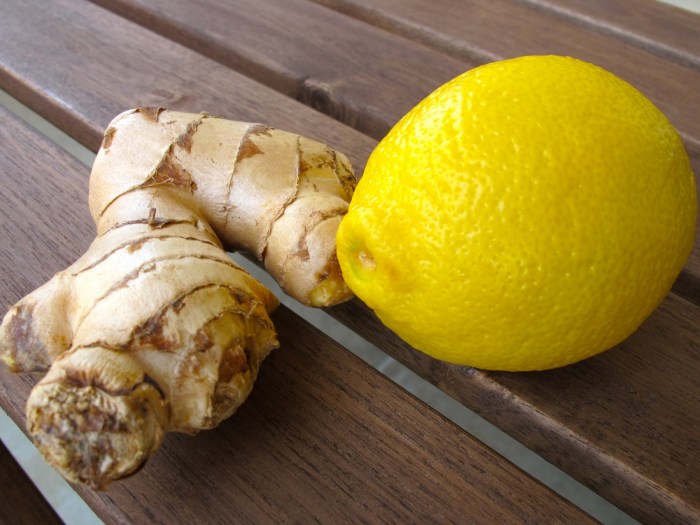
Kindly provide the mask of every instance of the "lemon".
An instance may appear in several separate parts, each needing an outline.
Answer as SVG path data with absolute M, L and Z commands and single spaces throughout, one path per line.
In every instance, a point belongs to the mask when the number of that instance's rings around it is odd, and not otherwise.
M 675 129 L 655 106 L 631 85 L 597 66 L 568 57 L 530 56 L 492 63 L 473 69 L 437 89 L 405 116 L 374 149 L 337 234 L 338 259 L 347 284 L 378 316 L 382 322 L 415 348 L 441 360 L 487 369 L 518 371 L 548 369 L 574 363 L 612 347 L 630 335 L 661 302 L 686 261 L 692 246 L 697 213 L 695 182 L 687 154 Z

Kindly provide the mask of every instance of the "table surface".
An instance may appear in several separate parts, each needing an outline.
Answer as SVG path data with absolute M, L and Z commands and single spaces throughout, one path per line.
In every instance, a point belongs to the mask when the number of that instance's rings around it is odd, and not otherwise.
M 321 140 L 348 154 L 359 174 L 375 144 L 402 115 L 437 86 L 465 70 L 488 61 L 528 54 L 563 54 L 597 63 L 633 84 L 654 101 L 681 133 L 695 173 L 700 173 L 700 16 L 650 0 L 420 0 L 93 0 L 4 0 L 0 5 L 0 87 L 95 152 L 111 117 L 132 106 L 158 106 L 264 123 Z M 459 521 L 464 512 L 481 512 L 485 521 L 586 520 L 565 502 L 282 307 L 275 320 L 284 346 L 267 361 L 252 399 L 220 429 L 194 437 L 172 436 L 144 470 L 105 494 L 80 492 L 107 522 L 196 519 L 207 509 L 245 520 L 296 521 L 312 515 L 320 521 L 369 517 L 370 521 L 429 518 Z M 645 522 L 687 523 L 700 522 L 700 388 L 700 241 L 666 300 L 634 335 L 607 353 L 560 370 L 524 374 L 490 373 L 431 360 L 392 335 L 358 299 L 327 310 L 333 317 L 635 518 Z M 4 112 L 2 116 L 0 167 L 3 191 L 0 301 L 8 306 L 79 256 L 94 236 L 85 203 L 88 169 Z M 22 426 L 22 405 L 34 380 L 0 372 L 0 404 Z

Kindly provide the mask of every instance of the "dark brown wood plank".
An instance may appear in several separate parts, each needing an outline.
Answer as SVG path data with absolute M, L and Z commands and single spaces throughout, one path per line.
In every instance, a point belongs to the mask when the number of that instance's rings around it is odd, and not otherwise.
M 538 9 L 516 0 L 435 0 L 428 2 L 421 0 L 312 0 L 368 22 L 436 48 L 452 56 L 481 62 L 532 54 L 547 54 L 568 55 L 594 63 L 609 70 L 634 85 L 653 101 L 680 131 L 689 147 L 700 148 L 700 70 L 674 62 L 608 34 L 603 34 L 553 13 Z M 615 0 L 610 3 L 620 3 L 625 0 Z M 689 12 L 690 18 L 700 18 Z
M 635 45 L 648 49 L 669 59 L 700 68 L 700 17 L 684 9 L 655 0 L 523 0 L 528 4 L 547 10 L 581 24 L 631 42 Z
M 474 66 L 474 62 L 455 60 L 438 54 L 420 45 L 304 0 L 202 0 L 195 2 L 184 0 L 164 2 L 160 0 L 91 0 L 96 3 L 268 85 L 376 138 L 381 138 L 396 121 L 414 105 L 443 82 Z M 382 89 L 377 89 L 378 79 L 382 84 Z
M 91 149 L 97 150 L 101 142 L 103 130 L 114 116 L 129 108 L 144 106 L 158 106 L 194 112 L 202 111 L 236 120 L 256 122 L 263 121 L 269 125 L 318 139 L 346 153 L 360 171 L 375 142 L 365 135 L 266 87 L 216 62 L 129 23 L 84 0 L 60 0 L 44 3 L 39 7 L 16 0 L 3 0 L 0 4 L 0 32 L 2 39 L 0 50 L 0 87 L 37 111 L 61 129 L 69 129 L 73 137 Z
M 0 443 L 0 524 L 15 525 L 35 525 L 39 523 L 47 525 L 62 525 L 62 521 L 41 494 L 1 441 Z
M 620 389 L 658 394 L 659 406 L 679 407 L 688 418 L 656 421 L 642 413 L 619 411 L 612 394 L 606 404 L 586 403 L 601 388 L 599 372 L 585 363 L 556 372 L 577 384 L 579 397 L 557 396 L 559 385 L 542 386 L 550 395 L 546 403 L 529 391 L 539 374 L 494 375 L 439 363 L 413 351 L 382 327 L 374 315 L 356 302 L 329 310 L 350 326 L 461 401 L 541 451 L 545 457 L 587 483 L 632 514 L 647 521 L 686 522 L 698 519 L 698 492 L 696 447 L 698 407 L 688 375 L 696 372 L 697 339 L 692 339 L 697 330 L 689 320 L 698 312 L 685 301 L 672 303 L 668 323 L 650 319 L 649 333 L 659 333 L 648 343 L 632 339 L 628 351 L 608 354 L 621 356 Z M 92 148 L 99 146 L 101 131 L 113 114 L 128 106 L 145 103 L 192 110 L 219 108 L 219 113 L 230 118 L 251 118 L 320 138 L 327 134 L 332 145 L 348 152 L 360 168 L 374 143 L 367 138 L 206 59 L 87 4 L 56 0 L 56 13 L 47 8 L 39 21 L 20 1 L 6 0 L 0 21 L 2 34 L 12 35 L 8 45 L 0 48 L 0 82 Z M 675 436 L 642 454 L 647 470 L 644 476 L 636 471 L 638 452 L 643 449 L 647 433 L 636 434 L 640 420 L 651 436 L 672 427 Z M 652 366 L 643 366 L 644 360 L 657 355 L 669 360 L 672 371 L 679 373 L 674 389 L 666 388 L 669 380 Z M 580 427 L 580 434 L 570 432 L 585 402 L 589 425 Z M 79 54 L 60 54 L 47 61 L 45 50 L 88 48 Z M 665 466 L 667 456 L 679 458 L 679 467 L 671 476 Z M 77 67 L 82 73 L 81 80 L 64 75 Z M 167 88 L 176 96 L 166 100 L 160 90 Z M 610 435 L 625 436 L 610 441 Z
M 700 367 L 700 307 L 672 294 L 635 334 L 614 349 L 580 363 L 553 371 L 534 373 L 489 373 L 436 361 L 415 351 L 395 336 L 383 332 L 373 315 L 352 304 L 339 305 L 332 309 L 332 315 L 406 365 L 588 486 L 643 522 L 656 523 L 697 523 L 700 519 L 700 456 L 700 392 L 697 387 Z
M 238 413 L 215 430 L 195 436 L 171 435 L 143 470 L 102 494 L 79 488 L 84 498 L 107 523 L 182 523 L 325 522 L 376 521 L 459 523 L 466 514 L 475 523 L 541 522 L 546 523 L 593 523 L 590 518 L 474 439 L 281 306 L 273 316 L 282 344 L 264 363 L 253 394 Z M 87 169 L 9 115 L 0 110 L 0 182 L 3 188 L 3 244 L 10 248 L 0 252 L 0 263 L 8 277 L 0 287 L 0 303 L 9 305 L 63 266 L 55 263 L 76 257 L 93 234 L 84 227 L 89 221 L 85 196 Z M 20 426 L 24 424 L 23 406 L 34 379 L 10 374 L 3 368 L 0 372 L 0 404 Z

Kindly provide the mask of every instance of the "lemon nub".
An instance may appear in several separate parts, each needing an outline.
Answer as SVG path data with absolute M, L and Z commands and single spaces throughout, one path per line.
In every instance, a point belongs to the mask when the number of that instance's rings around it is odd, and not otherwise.
M 365 249 L 360 249 L 357 254 L 357 259 L 359 262 L 363 269 L 371 271 L 376 268 L 376 263 L 374 258 L 370 252 Z

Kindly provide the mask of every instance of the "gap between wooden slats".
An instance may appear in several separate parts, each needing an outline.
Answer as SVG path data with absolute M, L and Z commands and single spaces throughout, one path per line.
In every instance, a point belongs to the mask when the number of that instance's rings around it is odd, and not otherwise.
M 519 0 L 524 4 L 547 11 L 600 32 L 610 34 L 663 57 L 700 70 L 700 16 L 677 7 L 654 0 Z M 700 11 L 700 3 L 695 8 Z

